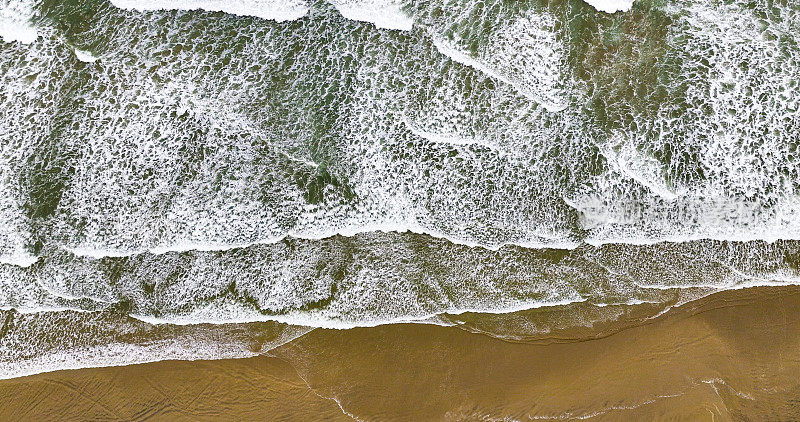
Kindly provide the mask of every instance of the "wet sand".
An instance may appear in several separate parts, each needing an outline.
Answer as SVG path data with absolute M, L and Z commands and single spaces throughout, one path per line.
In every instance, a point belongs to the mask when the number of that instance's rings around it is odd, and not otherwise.
M 454 327 L 406 324 L 347 330 L 316 330 L 259 358 L 196 362 L 163 362 L 122 367 L 62 371 L 0 381 L 0 420 L 351 420 L 351 415 L 363 420 L 568 420 L 578 418 L 596 420 L 800 420 L 800 287 L 760 287 L 719 293 L 682 306 L 656 319 L 614 331 L 605 326 L 602 335 L 558 336 L 524 343 L 506 341 Z

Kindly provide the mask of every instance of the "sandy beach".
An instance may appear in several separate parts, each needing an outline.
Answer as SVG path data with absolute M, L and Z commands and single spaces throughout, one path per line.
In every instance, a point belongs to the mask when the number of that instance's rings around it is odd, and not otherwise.
M 528 343 L 510 342 L 452 327 L 415 324 L 402 324 L 344 330 L 315 330 L 273 351 L 269 355 L 248 359 L 191 362 L 171 361 L 121 367 L 62 371 L 2 381 L 0 385 L 0 420 L 215 420 L 440 420 L 795 420 L 800 417 L 800 320 L 800 287 L 761 287 L 722 292 L 672 310 L 657 318 L 592 339 L 582 331 L 580 337 L 542 339 Z

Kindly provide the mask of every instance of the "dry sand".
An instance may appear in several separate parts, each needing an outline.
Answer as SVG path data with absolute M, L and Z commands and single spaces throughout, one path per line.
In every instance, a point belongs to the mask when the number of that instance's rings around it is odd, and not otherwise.
M 514 343 L 452 327 L 406 324 L 347 330 L 316 330 L 271 352 L 271 356 L 248 359 L 195 362 L 163 362 L 123 367 L 63 371 L 0 381 L 0 420 L 351 420 L 344 412 L 364 420 L 568 420 L 578 418 L 594 420 L 800 420 L 800 287 L 766 287 L 723 292 L 679 307 L 656 319 L 603 334 L 572 338 L 544 339 L 526 343 Z

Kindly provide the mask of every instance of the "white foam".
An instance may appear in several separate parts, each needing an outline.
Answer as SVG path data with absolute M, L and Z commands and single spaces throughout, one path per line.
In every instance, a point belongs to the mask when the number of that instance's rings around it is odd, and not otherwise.
M 26 44 L 32 43 L 37 39 L 39 35 L 35 27 L 30 24 L 30 19 L 33 15 L 33 1 L 29 0 L 0 0 L 0 37 L 5 42 L 9 43 L 17 41 Z
M 439 133 L 421 128 L 415 126 L 408 118 L 404 118 L 402 121 L 414 135 L 421 137 L 434 142 L 458 146 L 472 145 L 476 145 L 488 148 L 494 150 L 498 150 L 498 146 L 490 141 L 483 139 L 465 137 L 455 133 Z
M 603 12 L 609 13 L 613 13 L 621 11 L 624 12 L 630 10 L 635 0 L 583 0 L 587 3 L 596 9 Z
M 621 410 L 631 410 L 650 405 L 660 400 L 683 396 L 685 392 L 681 392 L 674 394 L 660 395 L 656 395 L 649 399 L 626 405 L 613 405 L 594 411 L 586 413 L 575 413 L 568 411 L 560 414 L 542 415 L 529 415 L 529 420 L 584 420 L 593 419 L 611 412 L 615 412 Z
M 487 63 L 486 59 L 471 56 L 469 53 L 463 51 L 453 42 L 437 35 L 432 35 L 434 45 L 439 52 L 457 62 L 471 67 L 489 76 L 512 86 L 517 92 L 540 105 L 550 112 L 558 112 L 564 110 L 567 106 L 566 100 L 559 98 L 551 98 L 550 86 L 529 86 L 512 74 L 505 71 L 504 67 L 508 62 L 519 55 L 509 54 L 494 56 L 489 60 L 497 59 L 497 62 Z M 544 67 L 536 69 L 530 68 L 531 73 Z M 535 50 L 540 46 L 531 46 Z M 555 59 L 557 56 L 549 55 Z M 530 74 L 536 76 L 535 72 Z M 555 62 L 550 64 L 559 64 Z
M 408 31 L 412 30 L 413 23 L 413 19 L 404 13 L 401 8 L 401 4 L 395 0 L 326 0 L 330 3 L 334 5 L 344 18 L 360 21 L 371 22 L 378 28 L 390 29 Z
M 287 239 L 322 240 L 337 236 L 350 237 L 372 233 L 410 233 L 427 235 L 437 239 L 443 239 L 453 244 L 496 251 L 509 246 L 517 246 L 533 249 L 574 249 L 580 246 L 580 242 L 573 241 L 545 232 L 532 233 L 531 238 L 517 241 L 507 241 L 492 243 L 485 243 L 450 235 L 444 232 L 422 226 L 416 222 L 388 223 L 370 223 L 337 227 L 305 227 L 288 230 L 287 234 L 250 242 L 208 242 L 179 240 L 166 245 L 149 248 L 119 249 L 104 247 L 100 245 L 62 246 L 61 249 L 77 256 L 93 258 L 93 259 L 127 257 L 148 253 L 156 255 L 194 251 L 200 252 L 223 251 L 245 248 L 257 245 L 269 245 L 278 243 Z M 11 259 L 8 263 L 13 265 L 28 266 L 37 261 L 39 257 L 31 256 L 16 261 Z
M 793 195 L 796 169 L 787 158 L 791 111 L 780 99 L 791 87 L 777 71 L 781 45 L 762 36 L 752 16 L 720 7 L 694 6 L 678 21 L 696 43 L 674 53 L 682 56 L 687 75 L 695 75 L 700 58 L 708 59 L 710 77 L 692 82 L 711 84 L 707 89 L 689 91 L 688 98 L 694 105 L 685 115 L 710 107 L 713 116 L 692 119 L 656 140 L 621 129 L 599 148 L 607 165 L 604 174 L 588 178 L 582 167 L 592 147 L 584 113 L 545 113 L 516 94 L 528 88 L 534 98 L 547 98 L 547 86 L 560 93 L 556 71 L 562 64 L 552 16 L 523 13 L 502 23 L 472 57 L 458 39 L 437 38 L 439 49 L 471 67 L 467 68 L 438 55 L 428 46 L 399 46 L 383 31 L 373 31 L 377 42 L 365 44 L 366 54 L 341 41 L 342 54 L 360 57 L 354 69 L 359 79 L 342 110 L 334 144 L 339 174 L 349 179 L 355 199 L 346 198 L 329 185 L 323 202 L 311 205 L 290 178 L 268 173 L 277 166 L 252 163 L 292 157 L 290 165 L 317 167 L 301 143 L 310 137 L 302 125 L 272 128 L 242 104 L 265 102 L 253 87 L 266 82 L 265 78 L 239 89 L 220 89 L 259 74 L 240 70 L 251 64 L 272 69 L 288 44 L 321 43 L 305 49 L 295 65 L 303 86 L 322 86 L 311 70 L 324 44 L 348 25 L 326 10 L 321 25 L 292 34 L 273 27 L 255 26 L 269 34 L 243 46 L 247 54 L 232 55 L 230 70 L 217 75 L 226 82 L 217 84 L 205 73 L 193 74 L 165 59 L 157 69 L 170 83 L 155 83 L 143 60 L 96 72 L 98 90 L 83 93 L 86 106 L 79 107 L 63 143 L 75 153 L 75 172 L 53 219 L 52 234 L 64 248 L 84 256 L 100 257 L 202 250 L 222 250 L 277 242 L 289 236 L 307 239 L 381 231 L 425 233 L 460 244 L 498 249 L 505 245 L 574 248 L 584 240 L 593 245 L 612 243 L 651 244 L 663 241 L 800 239 L 800 201 Z M 36 131 L 48 125 L 37 111 L 60 83 L 46 77 L 59 68 L 57 59 L 43 55 L 29 68 L 11 66 L 3 90 L 3 133 L 18 134 L 8 152 L 35 148 Z M 24 247 L 30 244 L 27 223 L 17 203 L 28 194 L 13 186 L 1 196 L 15 200 L 1 205 L 11 213 L 4 217 L 2 262 L 30 265 L 35 259 Z M 676 171 L 651 153 L 662 141 L 675 149 L 685 144 L 697 149 L 696 164 L 709 178 L 684 185 L 669 178 Z M 215 154 L 199 163 L 187 163 L 181 151 L 192 145 L 192 131 L 209 130 L 204 144 Z M 180 51 L 195 69 L 218 69 L 218 57 L 187 48 Z M 745 196 L 771 207 L 726 221 L 728 207 L 740 205 Z M 142 36 L 129 53 L 144 57 L 163 45 Z M 292 115 L 288 122 L 302 122 L 309 110 L 287 105 L 275 107 Z M 576 209 L 590 235 L 582 240 L 569 225 Z M 174 188 L 186 163 L 197 175 L 180 188 Z M 88 221 L 80 234 L 63 218 L 67 215 Z M 659 115 L 639 125 L 659 129 L 668 116 Z M 726 116 L 729 105 L 750 116 L 748 121 Z M 758 84 L 763 79 L 771 82 L 756 86 L 759 95 L 746 96 L 745 83 Z M 540 72 L 540 86 L 522 77 L 530 69 Z M 219 192 L 209 188 L 220 174 L 236 175 L 220 182 Z M 559 211 L 560 197 L 568 192 L 569 209 Z M 275 156 L 260 155 L 259 143 L 275 150 Z M 27 157 L 15 156 L 1 166 L 10 168 Z M 147 16 L 134 16 L 137 25 L 153 25 Z M 755 62 L 749 67 L 727 65 L 745 59 Z M 174 124 L 173 112 L 193 126 Z M 182 38 L 179 30 L 173 43 L 199 42 Z M 271 197 L 264 201 L 259 187 L 268 187 Z M 140 107 L 133 111 L 123 109 L 115 101 Z M 749 107 L 755 97 L 773 100 Z M 165 135 L 156 141 L 145 135 L 157 132 Z M 753 112 L 770 111 L 764 120 Z M 110 61 L 117 52 L 102 53 Z M 292 133 L 282 138 L 271 131 Z M 314 33 L 328 26 L 328 34 Z M 154 174 L 147 180 L 143 168 Z M 14 181 L 12 172 L 2 178 Z
M 309 8 L 306 0 L 238 0 L 234 1 L 220 0 L 180 0 L 176 2 L 172 2 L 161 0 L 112 0 L 112 4 L 120 8 L 140 10 L 193 10 L 200 9 L 208 11 L 219 11 L 239 15 L 253 16 L 280 22 L 299 19 L 308 13 Z M 326 0 L 336 7 L 343 17 L 348 19 L 372 23 L 378 28 L 397 30 L 410 31 L 413 25 L 413 19 L 403 12 L 400 3 L 394 0 Z
M 200 9 L 208 11 L 220 11 L 231 14 L 251 16 L 273 20 L 280 22 L 298 19 L 306 15 L 308 11 L 308 6 L 304 0 L 178 0 L 174 1 L 156 0 L 111 0 L 111 3 L 120 8 L 144 11 L 155 10 L 193 10 Z
M 567 259 L 556 261 L 528 256 L 523 248 L 492 251 L 457 246 L 445 241 L 429 240 L 425 250 L 446 272 L 420 281 L 414 274 L 429 264 L 405 243 L 423 241 L 418 236 L 374 233 L 347 240 L 290 241 L 222 254 L 214 253 L 138 257 L 125 261 L 125 271 L 110 285 L 102 274 L 109 267 L 92 259 L 60 257 L 53 250 L 48 254 L 57 264 L 45 264 L 27 279 L 19 268 L 1 279 L 12 283 L 3 291 L 16 292 L 38 281 L 51 295 L 71 300 L 91 298 L 92 303 L 76 303 L 71 306 L 103 306 L 120 296 L 113 289 L 136 301 L 135 317 L 147 322 L 184 325 L 268 321 L 339 329 L 393 323 L 422 321 L 442 313 L 506 313 L 542 306 L 554 306 L 588 299 L 597 304 L 619 304 L 621 298 L 629 298 L 628 304 L 664 302 L 661 292 L 700 289 L 710 292 L 756 285 L 786 285 L 796 283 L 800 277 L 782 265 L 785 247 L 765 244 L 740 244 L 727 247 L 724 243 L 672 244 L 638 247 L 624 245 L 596 250 L 578 249 L 568 253 Z M 4 304 L 22 303 L 28 308 L 47 301 L 30 294 L 24 298 L 13 296 L 2 300 Z M 340 263 L 338 248 L 346 244 L 352 257 Z M 736 257 L 758 256 L 760 268 L 748 268 L 750 261 Z M 142 279 L 159 288 L 143 295 Z M 319 309 L 297 310 L 320 300 L 327 303 Z M 236 298 L 251 297 L 257 305 Z M 579 294 L 574 287 L 582 285 L 586 291 Z M 334 283 L 332 273 L 344 274 Z M 197 298 L 218 298 L 208 302 Z
M 83 62 L 90 63 L 96 62 L 100 58 L 95 56 L 94 56 L 92 52 L 80 50 L 78 49 L 74 49 L 74 53 L 75 53 L 77 59 Z
M 40 350 L 32 356 L 12 361 L 0 368 L 0 380 L 59 370 L 118 366 L 170 360 L 210 360 L 239 358 L 255 356 L 293 340 L 312 330 L 314 326 L 332 329 L 349 329 L 357 327 L 371 327 L 388 324 L 415 323 L 442 325 L 453 325 L 438 320 L 437 316 L 444 313 L 454 315 L 469 313 L 492 313 L 501 314 L 553 306 L 563 306 L 586 301 L 581 298 L 574 300 L 562 300 L 554 302 L 537 302 L 505 308 L 450 309 L 439 313 L 412 318 L 399 318 L 382 321 L 363 321 L 357 324 L 349 324 L 324 321 L 321 325 L 319 320 L 306 314 L 281 316 L 258 320 L 236 321 L 240 323 L 270 321 L 293 324 L 301 323 L 305 324 L 269 343 L 268 348 L 256 352 L 234 338 L 226 340 L 225 336 L 179 336 L 168 339 L 155 339 L 140 344 L 111 342 L 104 344 L 89 346 L 72 345 L 68 348 L 52 350 Z M 685 304 L 724 290 L 769 286 L 797 285 L 797 283 L 767 282 L 720 289 L 711 289 L 697 295 L 688 297 L 650 318 L 654 318 Z M 184 325 L 191 329 L 198 324 L 216 324 L 223 330 L 230 322 L 175 320 L 136 316 L 136 318 L 151 324 Z M 634 306 L 644 303 L 657 303 L 632 299 L 626 303 L 594 304 L 600 307 L 611 305 L 623 305 Z M 53 309 L 41 311 L 50 314 L 59 311 Z M 75 312 L 72 310 L 60 310 L 62 312 Z M 92 313 L 85 313 L 89 319 Z M 37 317 L 30 313 L 29 317 Z
M 16 251 L 9 254 L 0 255 L 0 264 L 4 264 L 17 266 L 22 267 L 28 267 L 32 265 L 37 262 L 39 258 L 28 252 L 20 251 Z
M 611 137 L 608 144 L 601 146 L 601 152 L 608 161 L 611 170 L 631 179 L 645 187 L 656 195 L 669 201 L 675 200 L 683 192 L 675 192 L 668 185 L 663 176 L 664 170 L 661 164 L 654 158 L 646 156 L 637 150 L 634 142 L 625 142 L 623 134 L 617 133 Z
M 594 178 L 565 201 L 580 212 L 582 227 L 590 231 L 585 241 L 593 245 L 613 243 L 650 244 L 662 241 L 679 242 L 707 239 L 738 241 L 759 240 L 770 242 L 782 239 L 800 240 L 800 199 L 797 195 L 798 174 L 791 145 L 798 129 L 796 115 L 800 102 L 800 97 L 788 93 L 795 85 L 791 75 L 798 75 L 798 49 L 785 49 L 778 39 L 795 35 L 790 17 L 770 25 L 770 35 L 765 35 L 763 25 L 748 8 L 739 4 L 693 3 L 685 7 L 675 7 L 672 12 L 679 16 L 668 37 L 670 61 L 682 63 L 675 73 L 685 88 L 671 87 L 667 95 L 680 96 L 685 104 L 680 105 L 667 101 L 651 119 L 637 118 L 635 129 L 613 134 L 607 144 L 597 145 L 607 161 L 608 171 Z M 671 158 L 664 160 L 664 151 L 673 151 Z M 785 9 L 781 13 L 797 16 L 792 10 Z M 659 151 L 662 162 L 653 157 Z
M 519 302 L 511 305 L 456 308 L 443 309 L 436 312 L 390 318 L 379 318 L 348 321 L 332 319 L 330 315 L 324 313 L 302 312 L 294 312 L 284 315 L 266 315 L 255 312 L 241 312 L 234 318 L 227 316 L 223 319 L 219 319 L 219 311 L 223 308 L 216 304 L 210 307 L 201 309 L 189 315 L 165 318 L 142 315 L 130 315 L 134 318 L 153 325 L 161 325 L 165 324 L 183 326 L 202 324 L 223 325 L 235 323 L 276 322 L 296 326 L 343 330 L 357 328 L 365 328 L 396 324 L 418 323 L 438 325 L 447 325 L 437 318 L 442 315 L 462 315 L 468 313 L 497 314 L 504 314 L 550 307 L 558 307 L 576 303 L 584 302 L 588 299 L 577 296 L 573 298 L 544 301 Z
M 215 251 L 226 251 L 234 249 L 246 248 L 255 245 L 274 244 L 286 239 L 289 235 L 285 235 L 251 242 L 230 242 L 226 243 L 220 242 L 180 240 L 166 245 L 151 248 L 127 249 L 113 249 L 96 245 L 82 245 L 78 247 L 63 247 L 64 250 L 77 256 L 87 257 L 98 259 L 109 257 L 122 257 L 133 256 L 145 253 L 159 255 L 171 253 L 178 253 L 192 251 L 204 252 Z
M 26 44 L 34 42 L 38 37 L 38 33 L 34 27 L 26 23 L 0 17 L 0 37 L 3 41 L 8 43 L 16 41 Z
M 2 135 L 5 129 L 4 123 L 0 123 L 0 264 L 8 264 L 23 267 L 27 267 L 35 263 L 38 258 L 31 252 L 29 247 L 31 236 L 29 223 L 25 217 L 22 208 L 24 201 L 24 194 L 18 185 L 14 183 L 14 170 L 17 164 L 24 161 L 21 143 L 15 140 L 10 140 Z M 16 91 L 8 84 L 0 89 L 0 97 L 9 94 L 13 95 Z M 9 107 L 8 111 L 19 118 L 19 114 Z M 0 107 L 6 106 L 0 103 Z
M 457 38 L 437 46 L 467 63 L 468 68 L 438 54 L 427 42 L 400 46 L 392 34 L 345 22 L 326 8 L 293 33 L 278 25 L 253 24 L 257 41 L 244 40 L 224 72 L 212 73 L 204 69 L 221 69 L 219 55 L 194 46 L 229 46 L 199 30 L 190 40 L 169 17 L 155 23 L 151 16 L 127 13 L 137 31 L 174 31 L 168 42 L 187 46 L 178 50 L 155 36 L 133 37 L 124 54 L 143 58 L 108 67 L 79 66 L 96 78 L 71 113 L 72 121 L 51 153 L 70 152 L 72 174 L 53 216 L 41 232 L 54 255 L 61 248 L 88 257 L 134 256 L 147 252 L 166 255 L 186 251 L 217 251 L 280 243 L 288 237 L 316 240 L 378 232 L 423 233 L 458 244 L 502 251 L 504 246 L 577 248 L 583 234 L 570 225 L 575 211 L 562 206 L 559 197 L 589 179 L 567 202 L 581 213 L 590 244 L 601 245 L 611 242 L 651 244 L 663 240 L 800 238 L 799 205 L 791 186 L 777 185 L 779 167 L 794 175 L 780 148 L 788 138 L 777 118 L 765 119 L 765 150 L 737 150 L 737 141 L 752 141 L 750 123 L 727 118 L 724 107 L 732 104 L 749 113 L 742 91 L 725 91 L 731 80 L 759 82 L 756 77 L 725 65 L 746 56 L 757 63 L 747 70 L 776 80 L 768 59 L 779 56 L 775 45 L 755 31 L 753 18 L 725 19 L 739 12 L 697 6 L 679 20 L 699 42 L 684 50 L 688 75 L 694 75 L 693 59 L 706 58 L 711 66 L 711 88 L 689 92 L 693 112 L 708 104 L 714 113 L 706 119 L 691 119 L 690 137 L 665 140 L 678 146 L 700 139 L 698 164 L 711 176 L 688 187 L 669 180 L 670 165 L 660 163 L 650 151 L 649 139 L 622 130 L 599 148 L 608 164 L 604 174 L 589 178 L 582 167 L 592 150 L 583 110 L 548 113 L 519 94 L 522 90 L 541 100 L 551 89 L 560 94 L 558 67 L 562 65 L 551 17 L 525 14 L 507 20 L 473 56 Z M 25 54 L 36 59 L 11 65 L 3 81 L 2 131 L 4 142 L 3 180 L 18 181 L 18 163 L 38 157 L 37 131 L 49 126 L 45 118 L 58 108 L 59 79 L 50 77 L 72 59 L 56 37 L 45 37 Z M 358 307 L 358 295 L 336 304 L 336 312 L 314 318 L 356 322 L 430 315 L 430 309 L 488 309 L 515 305 L 499 294 L 488 305 L 470 296 L 451 304 L 444 293 L 433 302 L 420 304 L 402 275 L 374 265 L 353 279 L 376 306 L 385 306 L 376 285 L 395 290 L 409 303 L 390 303 L 392 312 L 376 315 Z M 337 125 L 330 131 L 331 169 L 352 192 L 349 196 L 332 184 L 324 187 L 324 199 L 313 202 L 288 172 L 310 179 L 321 172 L 304 143 L 318 135 L 305 130 L 311 113 L 303 98 L 324 94 L 321 77 L 336 77 L 346 70 L 358 78 L 340 105 L 334 98 Z M 273 257 L 287 268 L 264 268 L 268 285 L 248 287 L 264 307 L 278 314 L 331 294 L 326 280 L 317 280 L 311 295 L 295 291 L 302 281 L 285 275 L 303 269 Z M 29 191 L 9 185 L 0 187 L 3 244 L 4 262 L 31 265 L 29 223 L 20 207 Z M 171 294 L 192 309 L 192 299 L 224 293 L 223 274 L 215 272 L 208 254 L 186 254 L 206 261 L 205 272 L 196 269 L 196 285 L 182 279 Z M 293 66 L 300 88 L 287 101 L 259 88 L 270 81 L 248 66 L 280 70 L 283 56 L 300 45 Z M 120 291 L 93 279 L 95 293 L 60 275 L 41 279 L 51 295 L 64 300 L 111 299 Z M 737 225 L 720 218 L 701 218 L 708 209 L 738 204 L 744 194 L 770 203 L 776 218 L 749 215 Z M 207 309 L 202 315 L 178 314 L 187 321 L 221 321 L 254 318 L 240 309 Z M 352 27 L 376 39 L 356 46 L 348 44 Z M 276 110 L 290 116 L 276 124 L 259 118 Z M 101 54 L 110 64 L 123 53 L 110 50 Z M 143 301 L 143 316 L 161 303 Z M 542 72 L 535 80 L 524 78 L 527 68 Z M 336 45 L 343 50 L 328 56 L 325 45 Z M 153 52 L 182 55 L 154 60 Z M 639 205 L 641 214 L 627 215 L 629 205 Z M 270 103 L 270 109 L 251 110 L 252 104 Z M 346 54 L 359 59 L 339 68 Z M 203 158 L 187 157 L 202 146 Z M 758 105 L 780 111 L 781 103 Z M 16 55 L 24 47 L 14 44 L 8 48 Z M 716 128 L 736 128 L 727 134 L 718 134 Z M 765 95 L 778 83 L 764 84 Z M 37 51 L 49 45 L 58 53 Z M 167 82 L 154 82 L 154 71 Z
M 187 345 L 177 346 L 169 344 L 141 345 L 116 345 L 112 344 L 68 351 L 50 355 L 41 356 L 4 365 L 0 372 L 0 379 L 9 379 L 56 371 L 132 365 L 170 360 L 182 360 L 186 361 L 230 359 L 253 357 L 259 355 L 246 349 L 222 349 L 215 345 L 205 345 L 205 350 L 202 349 L 203 345 Z
M 631 299 L 625 302 L 600 303 L 593 303 L 593 305 L 597 307 L 620 306 L 634 306 L 648 303 L 653 304 L 657 304 L 660 302 L 652 301 L 647 301 L 639 299 Z
M 71 325 L 81 328 L 80 324 L 92 318 L 88 315 L 77 318 L 78 322 L 66 322 L 62 325 L 50 327 L 53 332 L 65 331 L 64 339 L 57 339 L 51 344 L 39 344 L 39 348 L 29 351 L 28 354 L 12 360 L 9 355 L 0 356 L 0 379 L 8 379 L 61 370 L 92 368 L 130 365 L 170 360 L 181 360 L 190 361 L 244 358 L 258 356 L 308 333 L 313 328 L 301 327 L 269 327 L 271 337 L 261 344 L 259 350 L 252 349 L 252 339 L 233 328 L 230 332 L 228 327 L 218 327 L 222 334 L 214 335 L 214 330 L 209 330 L 210 335 L 201 329 L 178 330 L 170 337 L 165 338 L 158 334 L 147 339 L 146 328 L 127 325 L 130 342 L 123 342 L 111 339 L 114 335 L 113 328 L 107 327 L 107 331 L 97 332 L 96 336 L 107 336 L 108 343 L 87 345 L 76 344 L 70 341 L 68 331 Z M 13 332 L 8 335 L 14 338 L 5 340 L 23 342 L 37 333 L 22 329 L 22 332 Z M 39 322 L 36 315 L 23 316 L 33 324 Z M 24 354 L 25 345 L 20 344 L 14 352 Z M 138 335 L 146 336 L 137 343 L 134 338 Z M 30 338 L 34 342 L 39 342 L 38 338 Z

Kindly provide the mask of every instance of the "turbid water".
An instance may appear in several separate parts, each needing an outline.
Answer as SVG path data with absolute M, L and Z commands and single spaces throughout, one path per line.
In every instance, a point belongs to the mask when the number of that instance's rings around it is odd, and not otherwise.
M 0 379 L 63 369 L 119 365 L 174 359 L 218 359 L 256 356 L 303 338 L 316 327 L 344 329 L 413 322 L 457 327 L 511 341 L 526 341 L 560 333 L 635 326 L 722 290 L 800 284 L 800 4 L 781 0 L 598 1 L 210 0 L 0 0 Z

